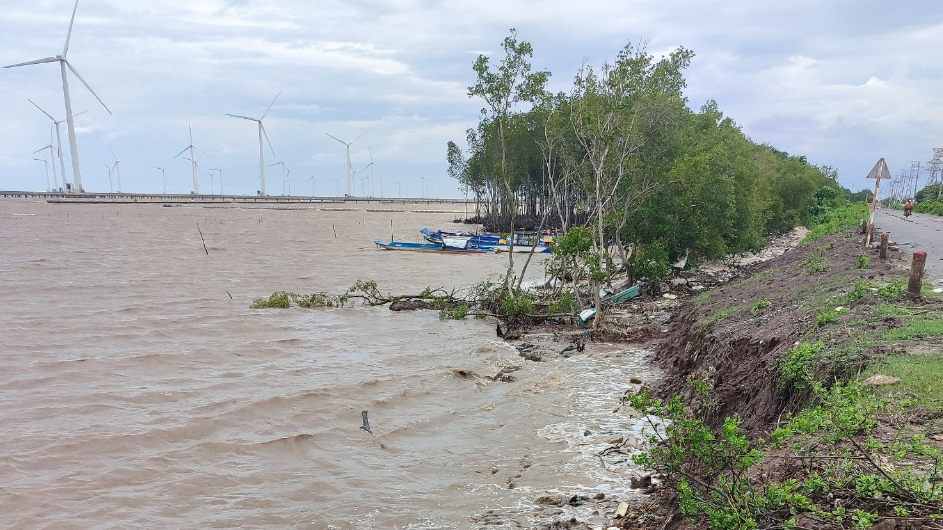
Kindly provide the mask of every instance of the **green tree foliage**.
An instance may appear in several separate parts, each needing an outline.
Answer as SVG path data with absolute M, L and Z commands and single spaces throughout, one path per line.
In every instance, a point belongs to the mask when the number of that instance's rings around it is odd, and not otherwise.
M 583 256 L 596 262 L 579 261 L 587 269 L 582 277 L 605 283 L 612 272 L 623 268 L 633 275 L 633 252 L 658 247 L 669 264 L 685 256 L 692 262 L 761 248 L 766 236 L 825 219 L 827 212 L 842 206 L 851 193 L 837 185 L 837 171 L 829 166 L 816 167 L 803 158 L 751 141 L 733 120 L 724 116 L 715 101 L 708 101 L 697 113 L 689 110 L 684 94 L 684 72 L 695 55 L 682 46 L 662 57 L 653 57 L 641 46 L 625 45 L 612 60 L 597 66 L 585 64 L 578 70 L 568 93 L 549 94 L 544 88 L 550 72 L 532 72 L 530 62 L 534 49 L 512 32 L 502 43 L 504 53 L 494 62 L 482 55 L 472 65 L 478 81 L 469 88 L 469 97 L 480 97 L 486 104 L 477 127 L 467 132 L 467 156 L 452 142 L 448 149 L 449 172 L 479 198 L 489 219 L 485 227 L 505 231 L 511 226 L 534 228 L 556 227 L 565 232 L 576 225 L 588 228 L 593 250 Z
M 943 216 L 943 182 L 929 185 L 917 192 L 915 196 L 915 205 L 914 210 L 920 213 L 926 213 L 934 215 L 939 215 Z

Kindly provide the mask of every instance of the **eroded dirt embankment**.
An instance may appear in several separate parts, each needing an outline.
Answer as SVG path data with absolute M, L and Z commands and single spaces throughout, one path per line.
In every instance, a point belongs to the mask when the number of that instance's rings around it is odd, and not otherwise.
M 765 437 L 801 405 L 787 385 L 781 385 L 776 362 L 800 341 L 809 342 L 823 340 L 840 349 L 843 335 L 863 321 L 860 317 L 870 310 L 865 302 L 850 309 L 842 307 L 857 284 L 879 285 L 906 278 L 905 255 L 891 247 L 886 259 L 881 259 L 877 248 L 863 248 L 861 235 L 846 231 L 791 249 L 776 257 L 747 266 L 738 279 L 686 299 L 671 315 L 654 350 L 653 360 L 663 371 L 663 378 L 651 388 L 657 397 L 682 396 L 708 424 L 717 426 L 728 416 L 738 415 L 746 432 L 752 438 Z M 697 528 L 695 524 L 680 517 L 673 491 L 661 490 L 644 509 L 664 514 L 653 528 Z M 838 366 L 845 372 L 834 377 L 855 373 L 886 351 L 862 351 L 850 366 Z M 707 400 L 695 395 L 694 380 L 706 382 L 709 391 Z M 820 325 L 822 314 L 834 313 L 838 322 L 826 327 Z M 772 474 L 789 475 L 793 470 L 780 465 Z M 893 326 L 892 322 L 876 322 L 872 320 L 866 326 Z
M 817 316 L 841 306 L 843 298 L 860 279 L 883 283 L 906 276 L 903 254 L 891 248 L 886 259 L 880 259 L 876 248 L 864 249 L 859 234 L 848 232 L 827 237 L 808 245 L 802 245 L 771 259 L 751 265 L 744 277 L 689 299 L 674 312 L 667 325 L 667 332 L 655 350 L 654 360 L 664 370 L 665 378 L 653 389 L 662 396 L 679 394 L 691 399 L 693 391 L 690 382 L 695 379 L 706 381 L 711 390 L 708 410 L 701 411 L 709 422 L 715 424 L 731 414 L 739 415 L 748 434 L 761 435 L 775 428 L 776 421 L 792 407 L 789 391 L 780 388 L 775 362 L 800 340 L 815 340 Z M 867 267 L 861 267 L 862 255 L 867 258 Z M 850 314 L 841 317 L 847 321 L 854 317 Z

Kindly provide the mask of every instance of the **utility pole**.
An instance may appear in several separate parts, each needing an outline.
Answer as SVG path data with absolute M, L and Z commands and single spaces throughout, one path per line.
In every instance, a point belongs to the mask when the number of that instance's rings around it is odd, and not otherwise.
M 940 179 L 937 197 L 937 201 L 943 198 L 943 148 L 933 148 L 933 156 L 928 165 L 928 169 L 930 173 L 928 181 L 928 186 L 936 183 L 936 179 Z
M 913 180 L 913 194 L 909 196 L 913 199 L 916 195 L 918 190 L 918 186 L 920 169 L 920 161 L 911 161 L 911 173 Z

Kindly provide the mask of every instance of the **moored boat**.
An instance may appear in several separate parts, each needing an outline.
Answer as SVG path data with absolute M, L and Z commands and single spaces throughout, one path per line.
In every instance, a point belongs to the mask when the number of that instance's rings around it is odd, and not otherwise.
M 386 250 L 409 251 L 452 253 L 462 253 L 485 254 L 497 252 L 495 249 L 487 248 L 472 248 L 450 247 L 444 244 L 428 243 L 416 243 L 396 241 L 385 242 L 375 239 L 375 243 L 379 249 Z
M 424 238 L 431 243 L 444 244 L 448 240 L 454 240 L 467 239 L 469 247 L 493 248 L 497 251 L 502 252 L 512 251 L 517 252 L 525 252 L 548 253 L 552 252 L 553 235 L 547 234 L 525 233 L 515 234 L 513 247 L 505 237 L 500 234 L 486 233 L 472 233 L 460 231 L 455 232 L 440 230 L 434 231 L 428 228 L 422 228 L 420 232 Z

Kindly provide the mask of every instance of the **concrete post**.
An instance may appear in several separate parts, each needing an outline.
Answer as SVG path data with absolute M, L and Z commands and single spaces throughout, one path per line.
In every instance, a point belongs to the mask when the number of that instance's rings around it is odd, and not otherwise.
M 885 232 L 881 234 L 880 253 L 880 259 L 887 259 L 887 253 L 889 241 L 889 232 Z
M 920 298 L 922 282 L 927 256 L 926 252 L 919 251 L 913 253 L 913 257 L 911 270 L 908 287 L 908 293 L 913 298 Z

